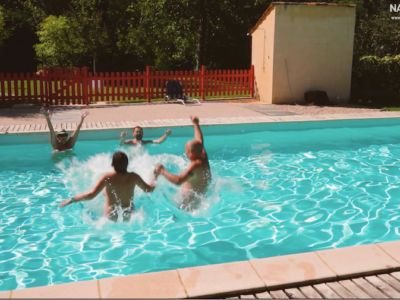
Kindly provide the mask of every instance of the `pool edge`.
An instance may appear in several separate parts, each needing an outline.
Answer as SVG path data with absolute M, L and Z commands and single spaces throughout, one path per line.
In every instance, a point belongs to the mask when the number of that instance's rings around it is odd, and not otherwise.
M 400 240 L 388 242 L 355 246 L 280 256 L 227 263 L 148 273 L 69 283 L 37 287 L 0 292 L 0 298 L 41 298 L 58 296 L 57 298 L 185 298 L 227 297 L 243 293 L 257 293 L 265 291 L 296 287 L 307 284 L 313 284 L 386 273 L 400 271 L 400 254 L 397 250 L 400 246 Z

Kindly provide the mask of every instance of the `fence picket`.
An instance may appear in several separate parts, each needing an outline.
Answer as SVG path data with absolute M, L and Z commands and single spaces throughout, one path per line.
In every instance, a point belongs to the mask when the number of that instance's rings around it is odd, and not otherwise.
M 96 100 L 93 94 L 93 80 L 94 74 L 90 72 L 88 74 L 87 84 L 88 86 L 88 99 L 89 103 L 92 102 L 97 102 L 97 98 Z
M 113 72 L 111 72 L 111 101 L 114 102 L 115 100 L 115 73 Z
M 17 103 L 18 103 L 18 77 L 17 73 L 13 73 L 12 79 L 13 77 L 13 82 L 14 98 L 14 102 Z
M 109 98 L 110 90 L 110 76 L 108 72 L 106 72 L 105 75 L 105 87 L 104 92 L 105 90 L 104 96 L 106 100 L 104 101 L 110 101 L 110 96 Z
M 130 72 L 127 72 L 126 75 L 126 100 L 131 100 L 131 92 L 132 94 L 131 89 L 132 87 L 131 82 L 132 76 Z
M 2 73 L 0 73 L 0 92 L 2 104 L 7 104 L 5 103 L 6 101 L 5 88 L 4 81 L 5 83 L 4 74 Z
M 137 86 L 136 84 L 137 76 L 136 72 L 132 72 L 131 85 L 132 83 L 132 91 L 131 95 L 133 101 L 134 100 L 136 99 L 136 86 Z
M 65 95 L 66 99 L 71 100 L 72 104 L 75 104 L 76 102 L 74 96 L 75 94 L 72 89 L 71 91 L 70 82 L 73 82 L 73 77 L 72 77 L 74 72 L 73 68 L 66 68 L 64 74 L 66 75 L 64 79 L 66 87 L 65 90 Z
M 35 73 L 33 73 L 33 100 L 36 105 L 38 102 L 39 97 L 41 101 L 41 96 L 39 96 L 38 89 L 38 82 L 39 84 L 41 83 L 41 79 L 40 76 Z
M 46 107 L 48 107 L 50 103 L 49 104 L 48 93 L 48 87 L 47 72 L 48 72 L 46 67 L 44 67 L 41 76 L 41 80 L 39 88 L 40 88 L 40 93 L 42 96 L 41 101 L 46 103 Z
M 99 81 L 100 87 L 98 91 L 98 96 L 95 100 L 94 98 L 94 102 L 105 101 L 106 101 L 105 91 L 105 87 L 104 85 L 105 81 L 105 77 L 106 77 L 103 72 L 100 72 L 99 75 Z
M 9 73 L 7 73 L 6 76 L 7 95 L 8 96 L 9 104 L 14 104 L 12 99 L 11 80 L 11 74 Z
M 26 80 L 26 86 L 27 88 L 25 93 L 25 89 L 21 100 L 22 102 L 26 100 L 28 103 L 32 103 L 31 92 L 31 81 L 32 83 L 31 76 L 28 72 L 25 76 L 22 72 L 21 80 L 23 83 L 25 88 L 25 78 Z
M 36 73 L 32 73 L 33 87 L 32 94 L 33 102 L 36 104 L 42 101 L 38 101 L 40 97 L 39 98 L 38 87 L 38 83 L 42 82 L 40 76 Z
M 72 85 L 73 87 L 73 96 L 70 98 L 74 98 L 74 102 L 76 100 L 78 104 L 83 104 L 82 94 L 80 81 L 81 69 L 79 68 L 71 68 L 71 72 L 73 75 Z

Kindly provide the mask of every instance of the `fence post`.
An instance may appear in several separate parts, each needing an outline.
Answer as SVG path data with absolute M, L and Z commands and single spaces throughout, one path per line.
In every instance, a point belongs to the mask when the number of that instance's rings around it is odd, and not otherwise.
M 253 98 L 254 98 L 254 65 L 251 65 L 250 74 L 250 81 L 249 79 L 250 87 L 250 97 Z
M 44 83 L 44 91 L 45 103 L 46 107 L 49 107 L 49 93 L 48 89 L 49 89 L 48 85 L 47 74 L 47 68 L 45 67 L 43 67 L 43 71 L 41 75 L 42 86 L 42 88 Z
M 150 66 L 146 66 L 146 91 L 147 101 L 149 104 L 150 100 Z
M 201 67 L 200 80 L 200 84 L 201 98 L 204 102 L 205 99 L 205 94 L 204 87 L 205 67 L 203 64 Z
M 82 82 L 83 86 L 83 96 L 85 105 L 89 105 L 88 98 L 88 86 L 87 71 L 87 67 L 83 67 L 82 70 L 83 78 Z

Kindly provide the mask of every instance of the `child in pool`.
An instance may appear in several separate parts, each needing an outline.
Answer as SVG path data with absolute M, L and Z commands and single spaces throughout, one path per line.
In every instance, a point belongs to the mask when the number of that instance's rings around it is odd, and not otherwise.
M 134 190 L 137 185 L 145 192 L 150 193 L 155 189 L 155 181 L 157 177 L 156 174 L 149 186 L 137 173 L 127 171 L 128 163 L 128 158 L 126 154 L 122 152 L 114 152 L 112 160 L 112 165 L 115 171 L 104 175 L 90 192 L 66 200 L 58 206 L 61 207 L 77 202 L 94 199 L 102 190 L 106 201 L 105 205 L 104 216 L 108 217 L 110 220 L 115 221 L 118 219 L 117 207 L 121 206 L 123 213 L 123 217 L 124 221 L 129 220 L 131 212 L 135 211 L 133 202 L 134 196 Z
M 203 136 L 199 124 L 199 119 L 191 115 L 191 119 L 194 126 L 195 139 L 187 142 L 185 146 L 185 152 L 190 161 L 189 167 L 180 174 L 176 175 L 171 173 L 164 169 L 164 167 L 160 164 L 157 165 L 154 173 L 156 176 L 161 174 L 171 182 L 178 185 L 182 185 L 182 190 L 184 198 L 182 203 L 181 208 L 186 210 L 199 199 L 199 197 L 203 196 L 206 192 L 211 180 L 211 172 L 207 154 L 205 150 Z

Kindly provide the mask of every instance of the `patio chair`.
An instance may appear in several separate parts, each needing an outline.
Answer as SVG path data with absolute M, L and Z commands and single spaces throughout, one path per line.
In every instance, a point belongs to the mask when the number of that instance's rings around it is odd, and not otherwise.
M 168 103 L 170 99 L 171 100 L 176 100 L 186 106 L 188 104 L 197 105 L 201 105 L 200 101 L 197 99 L 192 98 L 188 98 L 183 92 L 183 90 L 182 83 L 178 80 L 168 80 L 166 83 L 166 88 L 165 103 Z

